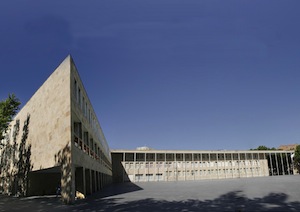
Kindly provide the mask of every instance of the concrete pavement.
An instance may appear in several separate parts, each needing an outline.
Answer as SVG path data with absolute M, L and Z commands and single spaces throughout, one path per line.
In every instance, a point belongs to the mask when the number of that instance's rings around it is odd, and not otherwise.
M 74 205 L 65 205 L 61 203 L 59 199 L 54 196 L 33 197 L 21 198 L 11 197 L 0 195 L 0 211 L 101 211 L 192 211 L 300 211 L 300 175 L 293 176 L 281 176 L 235 179 L 211 180 L 176 182 L 168 182 L 128 183 L 111 185 L 105 188 L 100 192 L 90 196 L 84 200 L 78 200 Z

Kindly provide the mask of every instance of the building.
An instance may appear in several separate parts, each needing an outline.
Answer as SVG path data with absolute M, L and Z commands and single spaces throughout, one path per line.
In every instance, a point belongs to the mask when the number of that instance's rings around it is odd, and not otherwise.
M 100 125 L 88 96 L 71 56 L 68 56 L 55 70 L 18 113 L 10 125 L 10 131 L 7 133 L 6 138 L 1 141 L 3 145 L 0 149 L 1 164 L 0 173 L 0 189 L 3 193 L 15 195 L 34 195 L 55 194 L 58 187 L 61 189 L 61 195 L 64 202 L 69 203 L 74 201 L 77 192 L 87 195 L 100 190 L 102 187 L 111 182 L 112 176 L 111 157 L 109 148 Z
M 190 180 L 213 179 L 236 178 L 281 175 L 294 175 L 293 164 L 291 156 L 294 151 L 180 151 L 162 150 L 139 149 L 135 150 L 111 150 L 112 157 L 113 177 L 113 182 L 124 182 L 129 181 L 134 182 L 157 181 L 179 181 Z
M 292 156 L 294 151 L 289 149 L 272 151 L 191 151 L 156 150 L 146 147 L 142 147 L 135 150 L 110 150 L 96 115 L 72 58 L 68 56 L 55 70 L 19 112 L 11 123 L 9 130 L 1 141 L 0 150 L 0 192 L 13 195 L 24 196 L 52 194 L 56 194 L 57 188 L 60 188 L 62 200 L 67 203 L 73 203 L 78 192 L 85 196 L 98 191 L 104 186 L 112 182 L 117 182 L 168 181 L 234 178 L 282 175 L 289 175 L 294 174 Z
M 280 145 L 278 148 L 278 150 L 296 150 L 296 147 L 299 145 L 297 144 L 290 144 L 286 145 Z

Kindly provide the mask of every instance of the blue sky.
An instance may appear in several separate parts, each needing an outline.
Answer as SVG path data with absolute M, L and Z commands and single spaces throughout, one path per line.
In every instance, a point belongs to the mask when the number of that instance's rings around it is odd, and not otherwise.
M 178 1 L 174 0 L 128 1 L 30 1 L 0 1 L 0 8 L 0 99 L 5 99 L 9 93 L 15 93 L 24 105 L 65 57 L 70 53 L 73 57 L 110 147 L 114 149 L 132 149 L 142 146 L 148 146 L 156 149 L 207 150 L 241 150 L 255 148 L 260 145 L 271 147 L 277 147 L 282 144 L 300 143 L 300 26 L 300 1 L 214 1 Z

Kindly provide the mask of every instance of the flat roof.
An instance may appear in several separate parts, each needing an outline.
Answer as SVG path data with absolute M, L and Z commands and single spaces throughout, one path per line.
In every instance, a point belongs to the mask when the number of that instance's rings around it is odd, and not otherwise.
M 292 153 L 295 151 L 293 150 L 156 150 L 152 149 L 148 150 L 130 150 L 118 149 L 114 149 L 116 150 L 111 150 L 111 153 Z

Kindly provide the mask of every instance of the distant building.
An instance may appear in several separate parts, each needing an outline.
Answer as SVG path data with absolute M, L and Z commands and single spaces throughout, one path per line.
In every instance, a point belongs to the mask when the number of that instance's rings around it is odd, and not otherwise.
M 124 182 L 128 181 L 135 182 L 160 181 L 180 181 L 191 180 L 214 179 L 237 178 L 282 175 L 290 175 L 294 174 L 293 167 L 293 163 L 291 156 L 294 151 L 226 151 L 182 151 L 138 149 L 136 150 L 111 150 L 112 157 L 113 177 L 113 182 Z
M 144 147 L 138 147 L 135 149 L 140 150 L 152 150 L 152 149 L 146 146 L 142 146 Z
M 105 185 L 111 182 L 112 176 L 111 157 L 109 148 L 95 113 L 73 61 L 69 55 L 50 76 L 36 92 L 16 116 L 14 120 L 10 125 L 11 127 L 5 138 L 1 141 L 3 145 L 0 149 L 0 157 L 1 161 L 0 172 L 0 189 L 3 193 L 15 195 L 34 195 L 55 194 L 58 187 L 60 187 L 62 198 L 65 202 L 73 202 L 75 199 L 76 191 L 86 195 L 98 191 Z
M 300 144 L 290 144 L 288 145 L 282 145 L 278 147 L 278 150 L 296 150 L 296 147 Z

